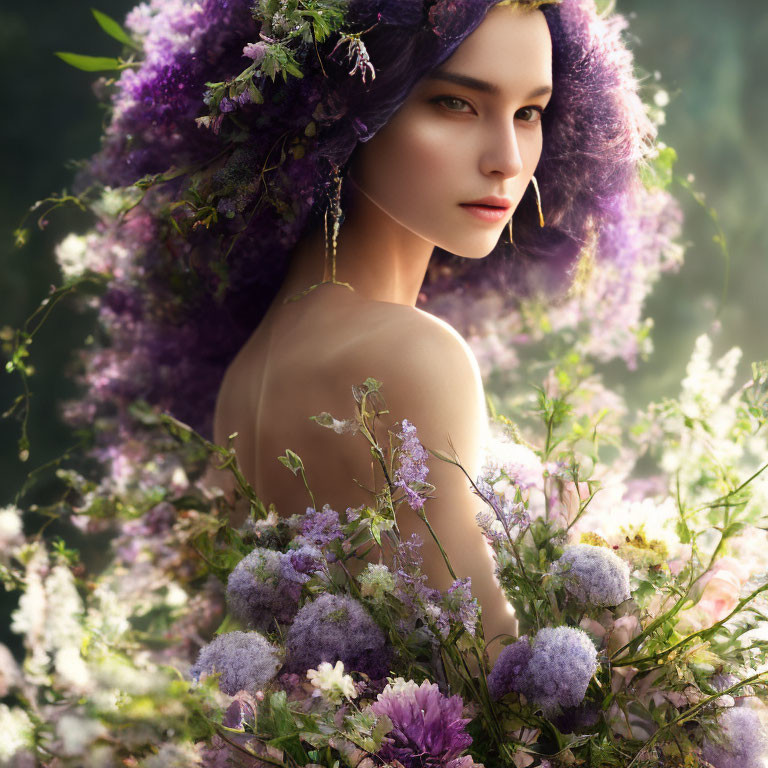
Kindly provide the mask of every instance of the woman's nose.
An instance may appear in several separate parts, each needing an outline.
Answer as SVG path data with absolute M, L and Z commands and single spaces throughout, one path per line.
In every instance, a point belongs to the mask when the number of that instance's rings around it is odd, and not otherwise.
M 524 166 L 517 138 L 514 122 L 511 122 L 488 133 L 487 142 L 481 158 L 481 171 L 485 174 L 498 174 L 505 178 L 510 178 L 520 174 Z

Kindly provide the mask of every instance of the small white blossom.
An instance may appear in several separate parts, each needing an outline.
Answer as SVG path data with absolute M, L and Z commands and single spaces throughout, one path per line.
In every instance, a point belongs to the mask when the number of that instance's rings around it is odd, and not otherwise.
M 332 703 L 340 703 L 342 695 L 350 700 L 358 695 L 352 677 L 344 672 L 344 663 L 338 659 L 334 667 L 328 662 L 321 662 L 317 669 L 309 669 L 306 674 L 310 682 L 320 694 Z
M 19 708 L 12 708 L 0 703 L 0 765 L 11 765 L 12 758 L 18 753 L 33 746 L 33 725 L 25 711 Z
M 87 255 L 88 249 L 86 237 L 70 233 L 64 240 L 55 247 L 55 257 L 65 279 L 77 278 L 84 273 L 87 267 Z

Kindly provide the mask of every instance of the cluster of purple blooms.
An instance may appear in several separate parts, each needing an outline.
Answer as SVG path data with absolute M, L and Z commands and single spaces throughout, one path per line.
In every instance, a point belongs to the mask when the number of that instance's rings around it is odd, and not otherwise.
M 417 510 L 423 507 L 425 499 L 419 491 L 410 487 L 414 484 L 425 484 L 429 470 L 426 463 L 429 454 L 418 439 L 416 427 L 407 420 L 403 418 L 401 431 L 396 436 L 402 441 L 398 451 L 399 465 L 395 473 L 395 486 L 400 488 L 405 492 L 407 501 L 413 510 Z
M 629 564 L 606 547 L 580 544 L 565 547 L 564 551 L 560 558 L 551 565 L 551 572 L 563 578 L 566 591 L 581 604 L 589 606 L 606 607 L 615 607 L 631 597 Z
M 547 714 L 553 714 L 563 709 L 578 706 L 583 700 L 590 681 L 597 670 L 597 651 L 586 633 L 579 629 L 562 626 L 558 627 L 546 627 L 539 630 L 532 643 L 526 635 L 502 650 L 488 678 L 489 693 L 496 701 L 511 692 L 522 693 Z

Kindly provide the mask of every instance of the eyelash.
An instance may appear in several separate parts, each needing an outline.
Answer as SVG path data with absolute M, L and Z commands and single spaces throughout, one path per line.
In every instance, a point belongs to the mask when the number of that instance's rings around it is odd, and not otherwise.
M 531 105 L 520 108 L 523 109 L 529 109 L 539 113 L 539 118 L 536 120 L 529 120 L 523 121 L 534 124 L 540 122 L 547 109 L 534 105 Z M 432 102 L 438 104 L 445 101 L 449 101 L 460 102 L 469 106 L 469 102 L 461 98 L 452 96 L 440 96 L 433 99 Z M 451 112 L 461 113 L 462 111 L 445 108 Z

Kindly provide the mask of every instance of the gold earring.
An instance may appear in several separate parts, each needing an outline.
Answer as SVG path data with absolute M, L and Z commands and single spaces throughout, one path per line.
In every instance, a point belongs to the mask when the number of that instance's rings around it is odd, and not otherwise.
M 338 235 L 342 219 L 341 200 L 342 178 L 339 172 L 339 167 L 334 164 L 333 175 L 333 191 L 330 201 L 331 214 L 333 218 L 333 223 L 331 239 L 331 255 L 330 282 L 336 282 L 336 259 Z M 325 269 L 323 277 L 323 282 L 328 281 L 328 207 L 326 207 L 324 218 Z
M 538 184 L 535 176 L 532 176 L 532 181 L 535 189 L 537 201 L 537 205 L 539 214 L 539 223 L 541 228 L 545 227 L 545 223 L 542 208 L 540 192 Z
M 514 244 L 513 237 L 513 217 L 510 217 L 508 224 L 509 242 L 510 244 Z

